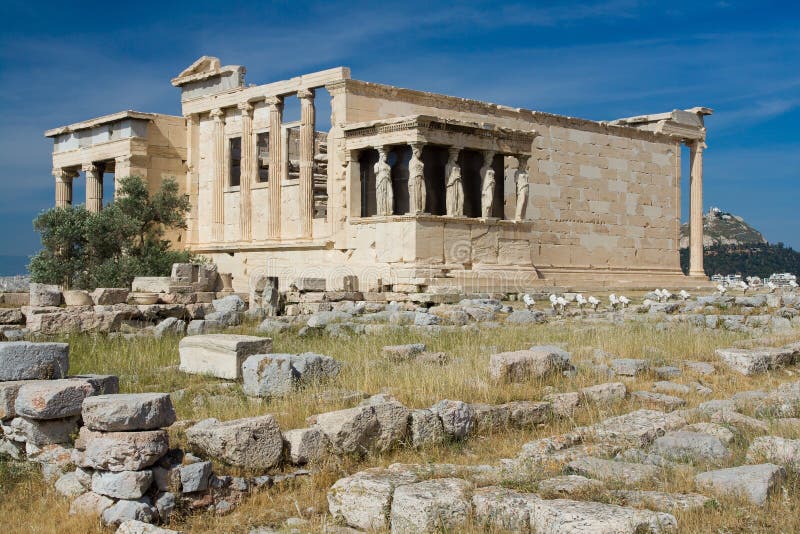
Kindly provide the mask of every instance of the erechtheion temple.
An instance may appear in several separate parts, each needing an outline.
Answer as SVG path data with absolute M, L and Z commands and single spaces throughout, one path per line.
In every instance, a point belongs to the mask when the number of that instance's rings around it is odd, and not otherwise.
M 245 84 L 243 66 L 221 66 L 217 58 L 202 57 L 171 81 L 181 92 L 182 117 L 126 111 L 50 130 L 45 135 L 54 139 L 53 162 L 57 207 L 73 202 L 72 184 L 84 172 L 87 209 L 103 209 L 103 174 L 143 176 L 154 189 L 168 176 L 177 179 L 192 203 L 187 230 L 174 237 L 177 246 L 186 246 L 218 264 L 220 270 L 233 273 L 235 289 L 244 291 L 255 273 L 277 276 L 282 287 L 299 277 L 325 277 L 330 290 L 351 284 L 354 274 L 362 289 L 459 287 L 475 291 L 516 290 L 543 285 L 580 286 L 682 286 L 702 283 L 702 156 L 705 145 L 704 117 L 712 111 L 702 107 L 604 122 L 579 119 L 350 79 L 350 69 L 339 67 L 262 85 Z M 691 276 L 682 275 L 679 264 L 681 150 L 688 145 L 691 159 Z M 331 109 L 330 131 L 318 131 L 315 101 L 324 95 Z M 300 120 L 289 122 L 284 117 L 284 99 L 299 98 Z

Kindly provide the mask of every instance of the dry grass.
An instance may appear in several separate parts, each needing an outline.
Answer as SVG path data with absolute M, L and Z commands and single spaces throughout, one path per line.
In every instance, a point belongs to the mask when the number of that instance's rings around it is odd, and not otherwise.
M 268 401 L 246 398 L 238 386 L 210 378 L 186 375 L 177 371 L 177 340 L 142 338 L 132 342 L 80 335 L 71 337 L 71 373 L 109 373 L 119 375 L 123 392 L 156 391 L 181 392 L 174 396 L 179 418 L 193 420 L 213 416 L 223 420 L 268 413 L 275 415 L 283 429 L 305 426 L 305 418 L 316 413 L 352 406 L 357 400 L 324 401 L 320 394 L 333 389 L 370 393 L 389 392 L 411 408 L 427 407 L 441 399 L 458 399 L 470 402 L 502 403 L 514 400 L 540 400 L 547 392 L 573 391 L 585 386 L 608 381 L 589 370 L 595 347 L 622 357 L 645 358 L 655 365 L 677 364 L 688 359 L 714 362 L 714 349 L 746 340 L 747 335 L 721 331 L 702 331 L 680 326 L 663 331 L 648 323 L 595 326 L 569 321 L 553 324 L 452 333 L 432 337 L 409 332 L 359 336 L 348 339 L 332 339 L 326 336 L 301 338 L 293 331 L 274 336 L 274 352 L 317 352 L 333 356 L 346 364 L 336 383 L 311 386 L 285 398 Z M 311 478 L 252 494 L 228 516 L 198 513 L 173 521 L 172 527 L 190 532 L 248 532 L 251 527 L 267 524 L 278 525 L 288 517 L 307 517 L 310 532 L 320 531 L 327 518 L 325 493 L 335 480 L 360 469 L 398 462 L 413 463 L 444 462 L 464 464 L 485 464 L 516 455 L 524 443 L 641 407 L 631 400 L 612 406 L 581 409 L 572 420 L 559 420 L 532 430 L 508 430 L 420 451 L 402 449 L 357 460 L 352 458 L 332 461 Z M 0 529 L 5 532 L 104 532 L 97 522 L 68 516 L 68 502 L 56 494 L 34 469 L 0 462 L 0 486 L 5 497 L 0 504 Z M 682 532 L 800 532 L 800 493 L 796 476 L 788 480 L 787 489 L 762 510 L 737 501 L 723 501 L 705 511 L 677 514 Z M 579 371 L 574 378 L 558 376 L 525 383 L 500 386 L 491 382 L 487 370 L 488 356 L 494 352 L 524 348 L 536 344 L 557 344 L 572 352 Z M 750 378 L 724 372 L 706 378 L 685 373 L 677 382 L 699 381 L 715 390 L 712 398 L 726 398 L 739 391 L 772 388 L 794 377 L 782 371 Z M 444 366 L 385 362 L 380 351 L 385 344 L 424 342 L 430 351 L 444 351 L 452 360 Z M 674 491 L 694 491 L 692 478 L 683 469 L 665 473 L 659 489 Z M 733 457 L 726 465 L 742 463 L 749 436 L 742 436 L 732 447 Z M 626 381 L 630 390 L 650 390 L 656 377 L 649 375 Z M 693 394 L 683 396 L 691 407 L 710 398 Z M 796 438 L 798 430 L 774 429 L 777 435 Z M 776 340 L 788 342 L 800 337 L 795 333 Z M 239 331 L 252 334 L 252 326 L 243 326 Z M 183 437 L 176 431 L 174 441 L 179 444 Z

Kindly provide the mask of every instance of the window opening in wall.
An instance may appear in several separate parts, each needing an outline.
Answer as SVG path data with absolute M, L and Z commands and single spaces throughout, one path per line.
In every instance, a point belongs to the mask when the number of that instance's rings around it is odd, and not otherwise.
M 241 137 L 237 137 L 229 139 L 230 168 L 229 166 L 229 186 L 234 187 L 239 186 L 241 178 Z
M 264 183 L 268 182 L 269 174 L 269 131 L 263 132 L 257 134 L 256 142 L 257 174 L 257 181 L 260 183 Z
M 285 131 L 286 147 L 286 159 L 288 175 L 288 179 L 295 180 L 299 178 L 299 160 L 300 156 L 299 152 L 300 132 L 300 125 L 292 125 L 286 127 Z

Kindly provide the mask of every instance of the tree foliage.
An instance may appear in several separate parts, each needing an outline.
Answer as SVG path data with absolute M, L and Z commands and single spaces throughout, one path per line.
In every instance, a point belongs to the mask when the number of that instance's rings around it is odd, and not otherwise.
M 108 204 L 98 213 L 89 213 L 83 205 L 49 209 L 40 214 L 33 222 L 34 229 L 41 234 L 43 249 L 31 259 L 29 269 L 33 282 L 61 284 L 71 288 L 90 289 L 98 287 L 124 287 L 129 285 L 135 276 L 168 276 L 173 263 L 191 261 L 192 255 L 187 251 L 171 250 L 169 241 L 163 238 L 166 231 L 186 229 L 185 215 L 190 209 L 189 197 L 180 194 L 177 183 L 171 179 L 165 180 L 158 191 L 151 195 L 144 180 L 136 176 L 119 179 L 119 197 Z
M 790 273 L 800 276 L 800 253 L 781 243 L 775 244 L 719 245 L 704 248 L 704 269 L 706 274 L 710 276 L 715 274 L 728 275 L 758 276 L 764 278 L 774 273 Z M 688 273 L 689 253 L 684 247 L 681 251 L 681 266 L 684 273 Z

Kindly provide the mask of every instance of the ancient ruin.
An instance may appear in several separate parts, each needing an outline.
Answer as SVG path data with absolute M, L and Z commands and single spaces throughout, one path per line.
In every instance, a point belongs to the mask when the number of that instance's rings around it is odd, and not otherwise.
M 104 174 L 143 176 L 154 189 L 167 177 L 176 177 L 193 204 L 186 231 L 171 236 L 177 247 L 187 247 L 213 260 L 223 273 L 232 273 L 234 290 L 246 293 L 254 275 L 276 277 L 281 291 L 301 277 L 325 278 L 328 290 L 342 290 L 348 277 L 355 275 L 360 290 L 416 291 L 452 286 L 465 291 L 518 291 L 535 286 L 685 286 L 705 283 L 702 260 L 702 159 L 706 136 L 704 118 L 712 110 L 701 107 L 602 123 L 351 79 L 348 68 L 340 67 L 261 85 L 245 84 L 243 66 L 222 66 L 218 58 L 203 56 L 171 81 L 181 92 L 182 117 L 126 111 L 49 130 L 44 134 L 52 139 L 56 207 L 73 203 L 72 182 L 84 172 L 88 210 L 102 209 Z M 680 273 L 679 252 L 681 148 L 687 144 L 691 151 L 691 265 L 689 278 Z M 330 130 L 318 132 L 317 108 L 324 93 L 330 100 Z M 283 112 L 286 102 L 299 99 L 300 121 L 286 122 Z

